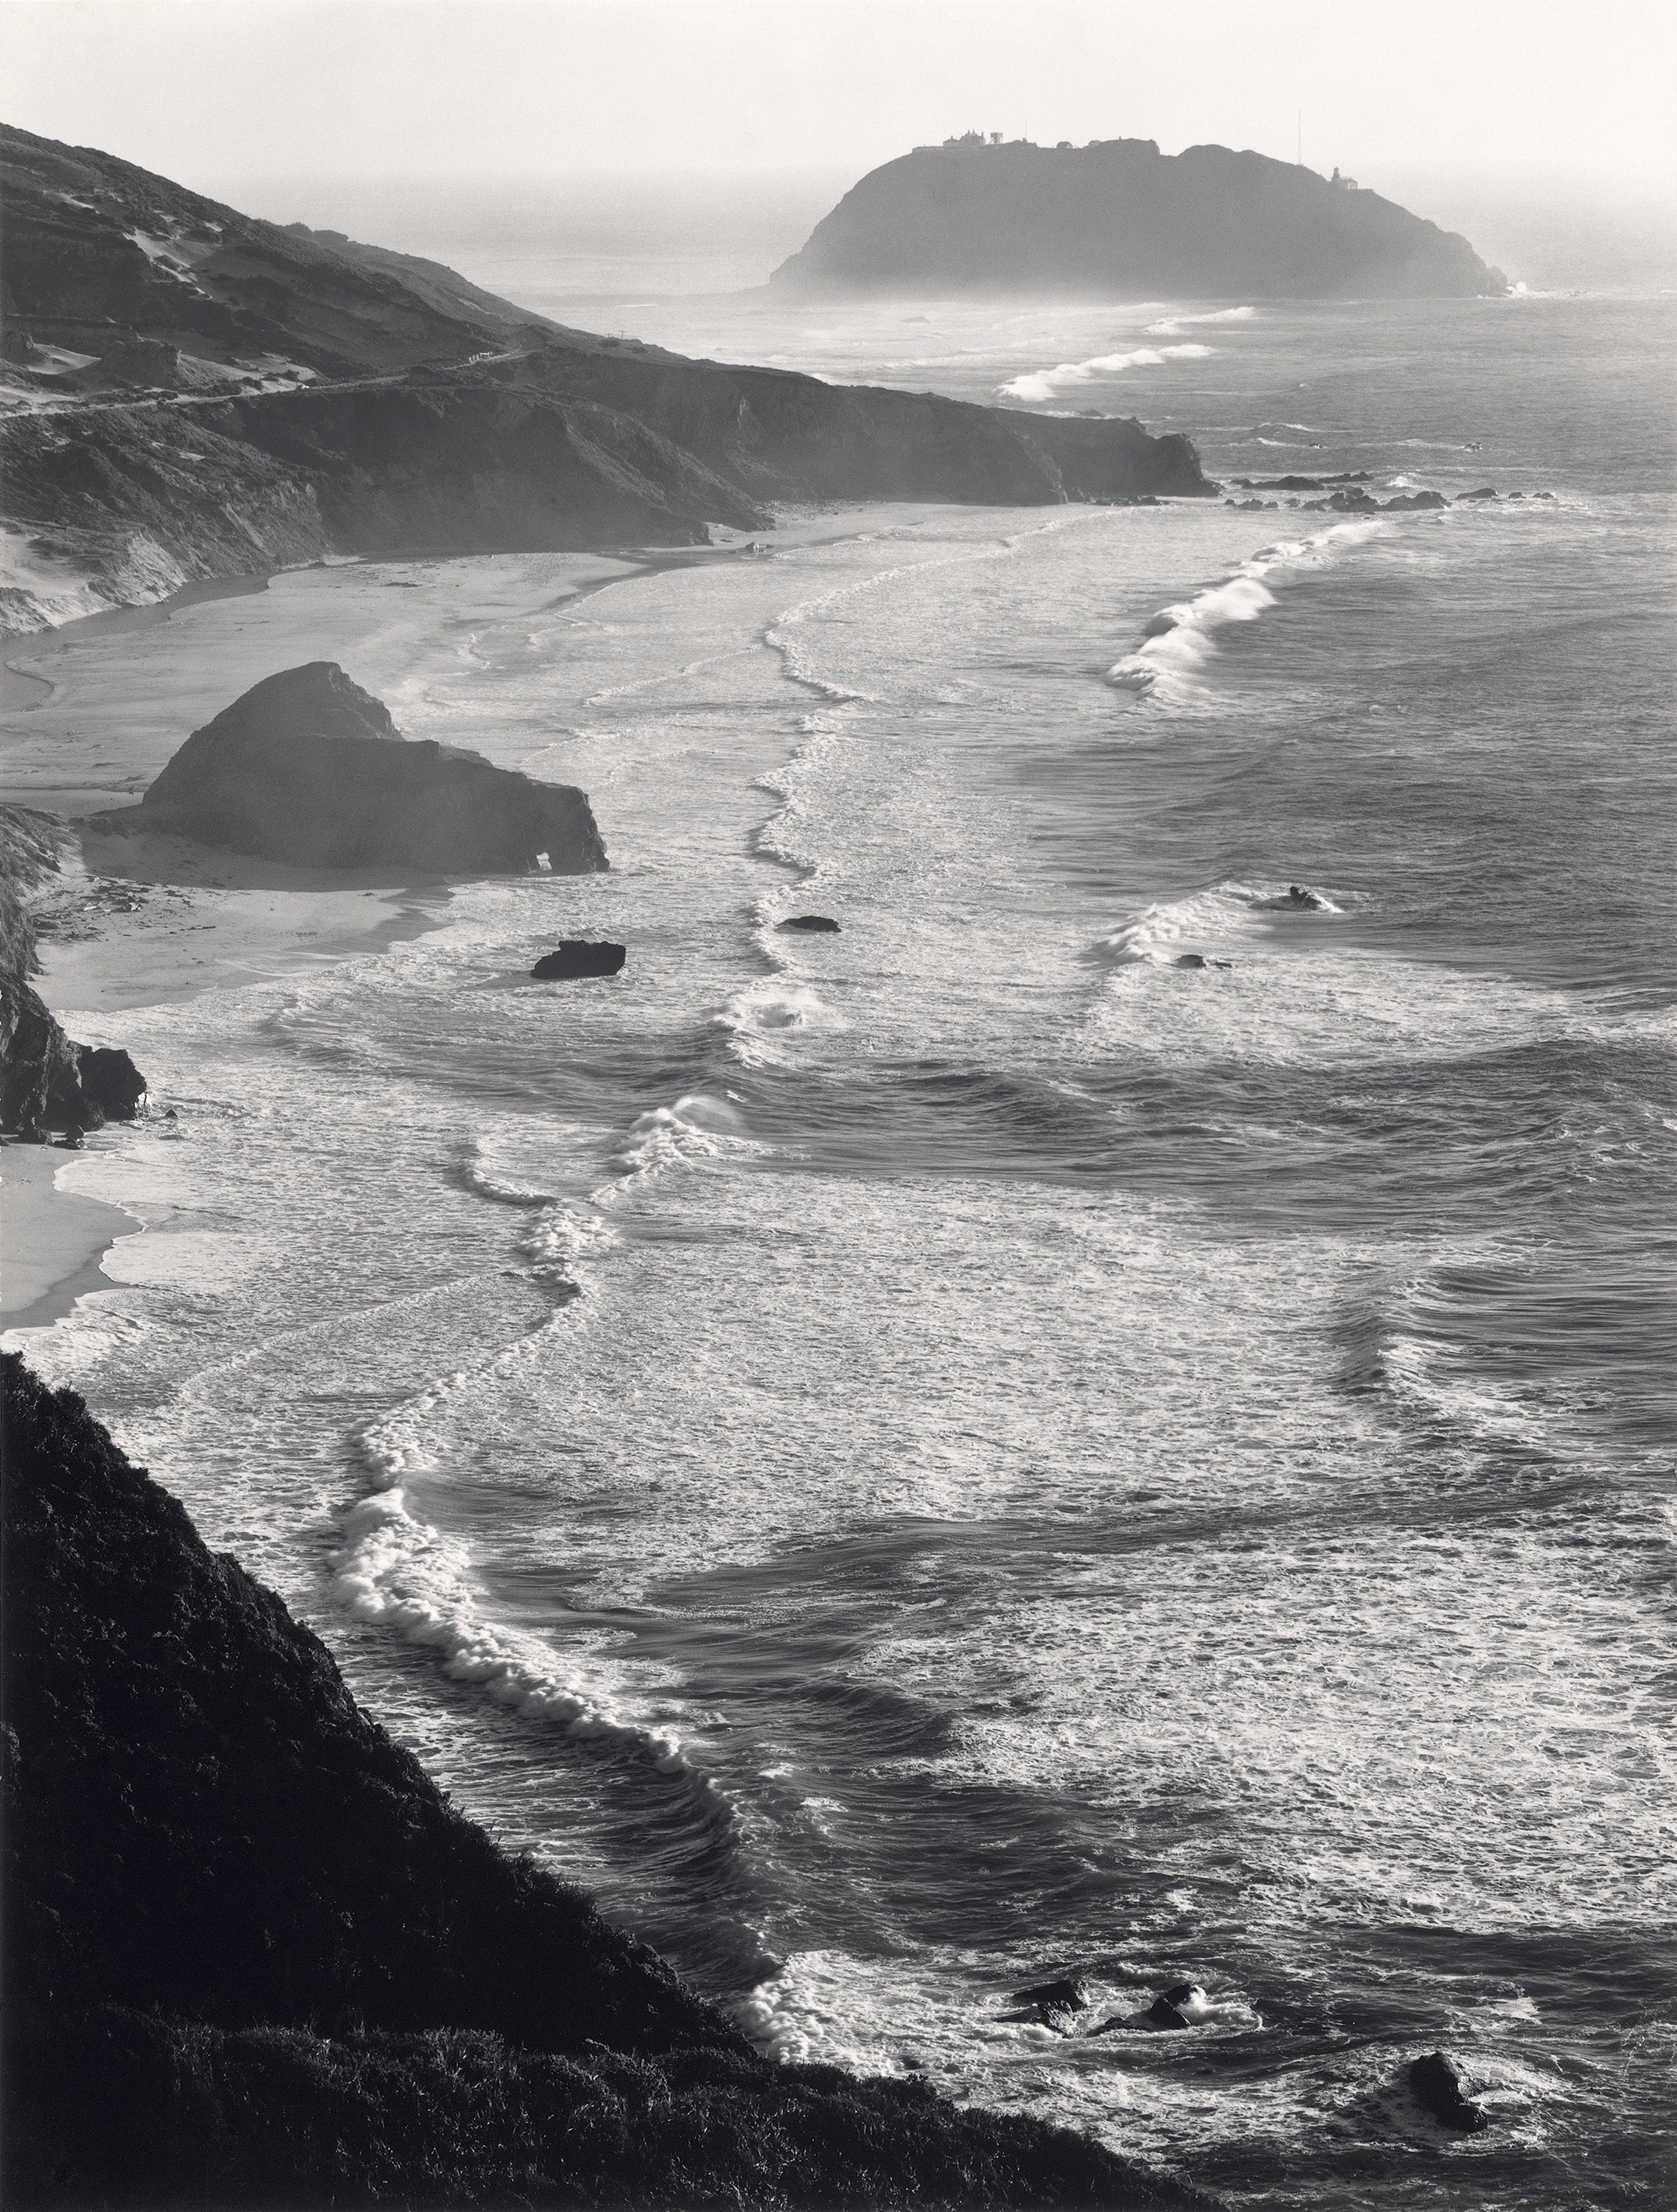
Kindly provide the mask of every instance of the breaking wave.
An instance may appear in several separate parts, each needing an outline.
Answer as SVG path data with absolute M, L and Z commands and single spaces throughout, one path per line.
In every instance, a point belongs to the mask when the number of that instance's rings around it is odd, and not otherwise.
M 1109 684 L 1152 699 L 1180 704 L 1192 695 L 1197 676 L 1213 650 L 1215 632 L 1227 624 L 1255 621 L 1277 601 L 1267 580 L 1275 571 L 1322 566 L 1336 553 L 1382 533 L 1386 526 L 1376 520 L 1361 520 L 1335 525 L 1305 538 L 1275 542 L 1242 563 L 1230 576 L 1201 591 L 1191 600 L 1176 603 L 1154 616 L 1146 626 L 1142 645 L 1112 665 L 1107 673 Z
M 1060 364 L 1052 368 L 1023 374 L 1002 384 L 998 389 L 1002 395 L 1026 401 L 1047 401 L 1062 390 L 1140 366 L 1158 366 L 1173 360 L 1209 358 L 1214 349 L 1198 343 L 1161 347 L 1139 347 L 1127 351 L 1091 357 L 1079 362 Z
M 1186 327 L 1249 320 L 1255 318 L 1256 311 L 1252 306 L 1243 305 L 1225 309 L 1170 316 L 1145 326 L 1147 335 L 1156 337 L 1175 336 Z

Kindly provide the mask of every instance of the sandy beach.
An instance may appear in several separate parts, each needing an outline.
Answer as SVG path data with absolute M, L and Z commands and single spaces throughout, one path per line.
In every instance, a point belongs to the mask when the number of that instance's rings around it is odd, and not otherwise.
M 729 548 L 518 556 L 389 563 L 344 562 L 191 588 L 155 605 L 112 611 L 12 641 L 3 656 L 7 731 L 0 749 L 0 800 L 62 813 L 83 827 L 39 903 L 42 996 L 79 1042 L 122 1045 L 125 1012 L 296 975 L 348 955 L 361 955 L 435 926 L 451 896 L 443 881 L 300 870 L 165 836 L 96 827 L 88 817 L 131 807 L 184 738 L 265 675 L 314 659 L 336 659 L 389 704 L 400 724 L 418 708 L 428 672 L 471 649 L 474 631 L 669 566 L 733 556 Z M 0 1321 L 8 1333 L 48 1326 L 114 1279 L 102 1265 L 113 1243 L 135 1226 L 126 1212 L 76 1188 L 77 1178 L 125 1137 L 116 1127 L 91 1135 L 82 1152 L 21 1143 L 0 1146 Z

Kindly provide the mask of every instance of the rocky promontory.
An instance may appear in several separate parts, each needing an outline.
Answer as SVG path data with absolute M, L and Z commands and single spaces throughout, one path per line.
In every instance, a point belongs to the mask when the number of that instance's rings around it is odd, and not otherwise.
M 803 248 L 774 272 L 776 285 L 815 292 L 1194 298 L 1461 296 L 1504 293 L 1507 279 L 1480 258 L 1467 241 L 1345 178 L 1327 179 L 1300 165 L 1208 143 L 1164 156 L 1154 141 L 1124 138 L 1049 149 L 1022 140 L 999 144 L 975 134 L 921 149 L 871 172 L 821 221 Z
M 186 740 L 149 787 L 139 807 L 100 817 L 107 830 L 159 831 L 296 866 L 330 868 L 392 867 L 431 874 L 524 872 L 545 863 L 556 874 L 593 873 L 610 865 L 586 795 L 575 787 L 542 783 L 464 749 L 404 738 L 383 704 L 331 662 L 315 662 L 265 678 Z

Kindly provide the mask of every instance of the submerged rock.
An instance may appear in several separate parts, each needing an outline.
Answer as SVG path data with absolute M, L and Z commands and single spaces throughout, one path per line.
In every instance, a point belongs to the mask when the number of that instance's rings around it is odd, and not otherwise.
M 1325 904 L 1320 896 L 1305 887 L 1292 884 L 1289 886 L 1286 899 L 1287 904 L 1296 909 L 1309 911 L 1322 911 Z
M 781 931 L 789 932 L 838 933 L 840 924 L 832 918 L 813 915 L 802 915 L 784 919 L 778 926 Z
M 1458 2072 L 1442 2052 L 1435 2052 L 1413 2061 L 1408 2071 L 1408 2083 L 1418 2101 L 1443 2126 L 1461 2132 L 1480 2132 L 1491 2124 L 1484 2109 L 1466 2096 Z
M 389 866 L 428 872 L 496 872 L 531 871 L 545 857 L 554 872 L 569 874 L 604 870 L 609 864 L 586 794 L 574 787 L 545 784 L 493 765 L 479 754 L 433 741 L 404 739 L 384 706 L 334 664 L 322 661 L 279 672 L 259 683 L 185 742 L 147 792 L 140 807 L 102 818 L 113 830 L 160 829 L 208 843 L 296 865 L 332 868 Z
M 541 957 L 530 972 L 536 980 L 567 980 L 615 975 L 625 965 L 627 948 L 623 945 L 605 940 L 566 939 L 551 952 Z

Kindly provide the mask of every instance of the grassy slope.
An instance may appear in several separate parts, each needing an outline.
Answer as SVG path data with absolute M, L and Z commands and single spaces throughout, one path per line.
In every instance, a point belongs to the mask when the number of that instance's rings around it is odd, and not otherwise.
M 11 1355 L 0 1360 L 5 1443 L 5 2200 L 8 2205 L 421 2205 L 860 2206 L 1143 2205 L 1198 2201 L 1143 2178 L 1091 2142 L 1022 2118 L 957 2112 L 921 2085 L 772 2064 L 644 1947 L 606 1925 L 581 1893 L 495 1848 L 353 1702 L 325 1647 L 229 1558 L 208 1553 L 180 1507 L 126 1460 L 73 1393 L 48 1391 Z

